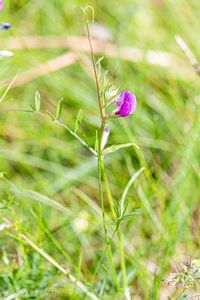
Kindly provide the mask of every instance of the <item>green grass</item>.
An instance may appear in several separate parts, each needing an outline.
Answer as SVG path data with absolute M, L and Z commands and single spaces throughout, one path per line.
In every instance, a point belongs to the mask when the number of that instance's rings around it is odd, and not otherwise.
M 171 271 L 173 264 L 199 258 L 199 235 L 200 145 L 199 141 L 200 123 L 199 89 L 200 79 L 174 40 L 175 35 L 182 36 L 198 59 L 200 46 L 199 33 L 199 20 L 200 2 L 196 0 L 136 0 L 106 1 L 91 1 L 95 11 L 95 20 L 110 30 L 113 42 L 117 49 L 110 58 L 106 54 L 102 63 L 105 69 L 116 71 L 115 80 L 121 90 L 129 89 L 136 94 L 139 103 L 134 116 L 110 122 L 111 132 L 108 145 L 135 142 L 140 148 L 131 147 L 120 150 L 105 157 L 105 166 L 114 202 L 119 201 L 131 176 L 144 166 L 145 170 L 128 191 L 129 209 L 141 208 L 144 214 L 135 216 L 120 225 L 123 239 L 128 284 L 134 300 L 179 299 L 183 289 L 168 287 L 162 282 Z M 6 299 L 10 295 L 15 299 L 90 299 L 71 280 L 22 238 L 23 234 L 61 266 L 86 286 L 91 293 L 102 299 L 124 299 L 123 282 L 117 234 L 110 243 L 118 285 L 114 282 L 111 264 L 107 251 L 102 259 L 106 246 L 99 193 L 97 162 L 90 152 L 63 128 L 49 120 L 33 114 L 18 112 L 1 112 L 0 117 L 0 172 L 5 172 L 7 178 L 0 181 L 0 223 L 10 224 L 10 228 L 0 231 L 0 295 Z M 71 65 L 43 76 L 38 76 L 25 84 L 10 89 L 0 105 L 0 111 L 16 109 L 29 109 L 34 102 L 35 91 L 39 90 L 42 100 L 42 111 L 49 110 L 54 114 L 58 99 L 64 97 L 62 122 L 74 130 L 78 110 L 83 109 L 83 119 L 79 133 L 82 137 L 85 133 L 90 144 L 94 148 L 96 130 L 99 126 L 98 104 L 89 53 L 77 51 L 78 60 Z M 19 1 L 14 0 L 5 2 L 5 8 L 0 17 L 0 22 L 9 21 L 13 26 L 10 32 L 0 32 L 0 49 L 8 37 L 35 36 L 83 36 L 85 32 L 82 14 L 78 6 L 88 4 L 84 1 L 45 0 Z M 16 82 L 25 71 L 65 53 L 69 49 L 57 48 L 39 49 L 33 48 L 13 49 L 14 55 L 13 59 L 0 59 L 0 99 L 5 91 L 4 80 L 11 80 L 18 73 Z M 163 52 L 174 55 L 181 60 L 164 67 L 150 62 L 146 59 L 136 62 L 120 58 L 119 49 L 126 46 L 139 49 L 145 53 L 150 50 Z M 110 237 L 114 229 L 111 210 L 104 190 L 107 227 Z M 198 289 L 185 289 L 184 294 L 199 293 Z

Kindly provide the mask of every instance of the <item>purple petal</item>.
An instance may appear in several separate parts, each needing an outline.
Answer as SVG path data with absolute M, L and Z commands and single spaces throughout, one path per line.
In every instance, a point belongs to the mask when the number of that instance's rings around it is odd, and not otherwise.
M 0 0 L 0 13 L 2 11 L 3 7 L 3 0 Z
M 117 113 L 118 116 L 124 117 L 130 115 L 135 111 L 137 104 L 136 98 L 134 94 L 133 94 L 129 91 L 125 91 L 121 93 L 117 101 L 117 103 L 119 111 Z

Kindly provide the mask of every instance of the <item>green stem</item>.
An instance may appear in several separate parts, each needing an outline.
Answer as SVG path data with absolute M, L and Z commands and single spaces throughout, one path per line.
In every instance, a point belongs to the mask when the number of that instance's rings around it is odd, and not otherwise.
M 98 148 L 98 172 L 99 190 L 100 198 L 102 211 L 102 215 L 104 231 L 105 235 L 106 245 L 107 245 L 109 258 L 112 266 L 112 278 L 118 289 L 119 291 L 120 289 L 120 287 L 118 283 L 117 276 L 114 264 L 111 247 L 110 243 L 110 239 L 108 233 L 106 221 L 105 210 L 104 202 L 103 189 L 104 168 L 104 165 L 102 156 L 101 143 L 104 127 L 103 124 L 99 131 Z
M 100 89 L 97 72 L 91 38 L 88 21 L 86 25 L 87 32 L 90 49 L 91 57 L 93 68 L 96 86 L 99 107 L 101 119 L 101 127 L 99 131 L 98 148 L 98 170 L 99 188 L 100 198 L 102 210 L 103 225 L 104 229 L 106 242 L 108 249 L 110 260 L 112 265 L 113 273 L 113 279 L 116 284 L 118 288 L 120 291 L 120 287 L 117 280 L 117 276 L 113 260 L 110 242 L 110 238 L 109 238 L 106 224 L 105 209 L 104 204 L 103 189 L 103 185 L 102 183 L 104 182 L 109 203 L 109 204 L 111 208 L 114 220 L 115 220 L 116 216 L 115 215 L 113 201 L 111 193 L 109 188 L 108 181 L 106 177 L 103 159 L 101 146 L 102 140 L 102 136 L 104 131 L 105 125 L 105 119 L 103 106 L 101 100 L 101 94 Z M 123 265 L 122 271 L 123 270 L 125 270 L 124 276 L 122 276 L 126 278 L 126 269 L 124 269 L 125 263 L 124 255 L 120 254 L 121 261 L 121 265 Z M 120 249 L 120 253 L 123 253 L 123 246 L 121 242 L 120 243 L 122 251 Z
M 66 125 L 61 122 L 58 120 L 54 119 L 54 116 L 52 116 L 51 120 L 56 124 L 63 127 L 74 137 L 83 145 L 93 154 L 96 156 L 97 156 L 97 154 L 95 150 L 91 147 L 77 134 Z M 14 109 L 12 110 L 1 110 L 0 113 L 12 112 L 16 112 L 29 113 L 38 115 L 42 117 L 47 118 L 49 119 L 50 117 L 49 115 L 42 112 L 36 112 L 32 110 Z
M 103 169 L 102 167 L 103 171 L 102 169 L 104 183 L 105 185 L 106 193 L 109 204 L 112 214 L 113 219 L 115 220 L 116 216 L 114 208 L 114 203 L 111 192 L 109 186 L 108 180 L 105 172 L 104 163 L 103 165 Z
M 124 251 L 123 246 L 123 239 L 121 229 L 119 224 L 117 231 L 118 238 L 119 242 L 120 260 L 121 267 L 122 273 L 122 277 L 123 287 L 126 292 L 127 289 L 127 278 L 126 267 Z
M 97 72 L 95 60 L 94 55 L 92 44 L 90 31 L 89 29 L 89 25 L 87 21 L 86 25 L 87 33 L 90 49 L 92 63 L 94 74 L 96 86 L 98 101 L 100 113 L 102 126 L 104 125 L 105 121 L 102 105 L 101 100 L 101 96 L 99 84 Z
M 120 262 L 122 273 L 122 275 L 123 287 L 126 292 L 127 289 L 127 284 L 126 267 L 125 258 L 123 246 L 123 238 L 120 226 L 118 226 L 117 230 L 119 251 L 120 251 Z M 105 185 L 106 193 L 109 204 L 112 214 L 113 219 L 115 220 L 116 218 L 116 216 L 114 208 L 114 202 L 110 189 L 108 181 L 106 174 L 103 159 L 101 162 L 101 167 L 102 177 Z

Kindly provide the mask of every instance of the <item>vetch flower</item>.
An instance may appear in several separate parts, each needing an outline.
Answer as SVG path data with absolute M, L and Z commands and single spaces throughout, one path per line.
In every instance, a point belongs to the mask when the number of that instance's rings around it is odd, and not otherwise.
M 2 11 L 3 7 L 3 0 L 0 0 L 0 13 Z
M 117 116 L 124 117 L 128 116 L 134 113 L 135 109 L 136 109 L 137 103 L 135 95 L 133 94 L 129 91 L 124 91 L 117 97 L 116 101 L 118 108 L 116 114 Z
M 5 30 L 9 30 L 11 28 L 11 24 L 9 23 L 4 23 L 0 24 L 0 29 Z

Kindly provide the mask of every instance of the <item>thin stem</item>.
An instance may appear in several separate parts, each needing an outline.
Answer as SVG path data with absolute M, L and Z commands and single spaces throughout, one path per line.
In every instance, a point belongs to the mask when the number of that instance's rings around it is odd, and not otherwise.
M 111 262 L 113 273 L 112 271 L 113 277 L 114 278 L 112 278 L 118 289 L 119 291 L 120 289 L 120 287 L 118 283 L 117 276 L 114 265 L 112 253 L 111 249 L 110 240 L 108 233 L 106 222 L 105 209 L 104 203 L 103 188 L 103 183 L 102 185 L 103 179 L 103 174 L 104 166 L 102 156 L 101 143 L 102 135 L 104 128 L 103 126 L 102 126 L 99 131 L 98 150 L 98 174 L 99 188 L 99 192 L 101 204 L 102 212 L 103 225 L 104 229 L 106 243 L 108 251 L 109 258 Z
M 111 247 L 106 222 L 105 212 L 104 201 L 103 192 L 103 188 L 102 181 L 103 183 L 104 166 L 103 162 L 101 145 L 102 143 L 102 137 L 104 130 L 105 119 L 104 116 L 103 109 L 101 101 L 101 95 L 99 83 L 98 79 L 96 66 L 92 44 L 90 32 L 88 22 L 86 22 L 86 26 L 89 44 L 90 46 L 90 50 L 92 63 L 94 74 L 96 86 L 98 101 L 101 119 L 101 128 L 99 129 L 98 148 L 98 170 L 99 190 L 102 212 L 103 225 L 105 234 L 106 243 L 108 248 L 108 252 L 112 267 L 113 271 L 112 273 L 114 276 L 113 275 L 113 280 L 118 288 L 119 291 L 120 287 L 117 280 L 117 275 L 116 273 L 112 255 Z
M 99 298 L 88 290 L 88 288 L 81 282 L 71 274 L 69 269 L 66 269 L 64 268 L 59 264 L 49 255 L 45 252 L 29 239 L 26 235 L 21 233 L 20 236 L 23 240 L 27 243 L 39 253 L 50 263 L 55 267 L 61 272 L 68 277 L 71 281 L 73 283 L 89 297 L 90 299 L 95 300 L 99 300 Z
M 180 48 L 185 55 L 188 59 L 190 62 L 190 63 L 196 72 L 198 76 L 199 74 L 200 76 L 200 65 L 197 59 L 192 51 L 184 40 L 179 36 L 175 36 L 175 39 Z
M 24 110 L 22 109 L 10 109 L 8 110 L 0 110 L 0 113 L 12 112 L 16 112 L 29 113 L 33 113 L 31 114 L 35 113 L 31 110 L 25 109 Z
M 101 117 L 101 120 L 102 126 L 105 122 L 104 117 L 103 110 L 101 102 L 101 96 L 99 84 L 98 79 L 96 66 L 94 57 L 94 53 L 92 45 L 91 37 L 88 23 L 87 21 L 86 25 L 88 40 L 89 41 L 91 57 L 93 68 L 95 79 L 97 93 L 98 99 L 99 108 Z
M 3 101 L 6 96 L 8 92 L 9 91 L 16 80 L 18 75 L 18 72 L 11 81 L 3 94 L 0 99 L 0 103 Z
M 127 284 L 127 276 L 125 258 L 123 246 L 123 238 L 120 226 L 118 226 L 117 231 L 118 238 L 119 242 L 118 242 L 120 254 L 120 262 L 122 273 L 122 275 L 123 287 L 126 294 L 128 300 L 131 297 L 127 294 L 129 294 L 127 290 L 128 285 Z M 114 202 L 110 189 L 104 166 L 103 161 L 102 162 L 102 174 L 105 185 L 107 197 L 110 207 L 114 221 L 116 219 L 116 215 L 114 209 Z
M 122 234 L 120 226 L 118 226 L 117 232 L 119 243 L 120 258 L 120 262 L 122 271 L 122 279 L 123 285 L 125 292 L 127 289 L 127 277 L 125 258 L 123 246 L 123 241 Z
M 105 170 L 104 163 L 103 166 L 103 178 L 105 185 L 106 193 L 109 204 L 112 214 L 113 219 L 115 220 L 116 216 L 114 209 L 114 203 L 111 192 L 109 186 L 108 180 L 106 175 Z
M 56 120 L 53 120 L 54 123 L 59 125 L 59 126 L 63 127 L 74 137 L 84 146 L 93 154 L 96 156 L 97 156 L 97 154 L 95 150 L 91 147 L 78 135 L 66 125 L 61 122 L 60 121 L 55 119 Z M 40 112 L 36 112 L 32 110 L 12 109 L 14 110 L 1 110 L 0 113 L 11 112 L 15 112 L 30 113 L 38 115 L 42 117 L 50 119 L 48 115 L 44 113 Z
M 59 125 L 63 127 L 73 136 L 83 145 L 88 148 L 89 151 L 96 156 L 97 154 L 95 150 L 91 147 L 89 147 L 87 143 L 78 135 L 73 131 L 66 125 L 57 120 L 54 121 L 54 122 Z

